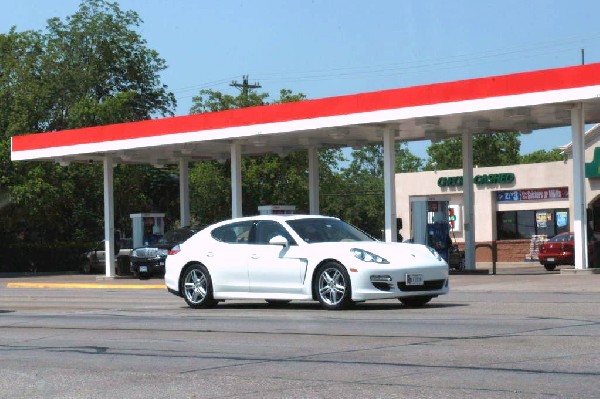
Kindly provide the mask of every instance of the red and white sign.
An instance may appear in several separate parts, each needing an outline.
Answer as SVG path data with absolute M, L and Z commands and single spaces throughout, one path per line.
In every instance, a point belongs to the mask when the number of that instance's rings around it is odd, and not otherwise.
M 558 188 L 532 189 L 526 190 L 521 190 L 521 201 L 546 200 L 553 200 L 568 199 L 568 187 L 560 187 Z

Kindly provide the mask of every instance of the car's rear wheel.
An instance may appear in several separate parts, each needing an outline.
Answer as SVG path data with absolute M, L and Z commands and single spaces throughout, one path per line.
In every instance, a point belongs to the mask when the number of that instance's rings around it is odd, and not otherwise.
M 551 264 L 546 264 L 548 263 L 544 264 L 543 263 L 544 268 L 548 271 L 552 271 L 555 270 L 556 266 L 557 265 Z
M 421 307 L 431 301 L 432 297 L 433 296 L 417 296 L 413 297 L 409 297 L 399 298 L 399 301 L 403 304 L 408 307 Z
M 345 268 L 339 264 L 334 262 L 330 262 L 323 265 L 318 271 L 317 277 L 315 281 L 315 290 L 319 301 L 324 308 L 328 310 L 338 310 L 346 308 L 352 304 L 351 295 L 351 285 L 350 278 Z
M 215 300 L 213 296 L 212 282 L 210 274 L 204 265 L 195 264 L 190 266 L 185 270 L 182 285 L 183 295 L 186 302 L 191 308 L 204 308 L 216 306 L 218 302 Z

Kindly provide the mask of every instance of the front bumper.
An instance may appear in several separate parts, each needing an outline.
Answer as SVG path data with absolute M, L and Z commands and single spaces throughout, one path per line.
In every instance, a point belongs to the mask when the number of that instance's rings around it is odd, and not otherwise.
M 349 272 L 352 284 L 352 300 L 357 301 L 380 299 L 389 299 L 416 296 L 435 296 L 447 294 L 449 291 L 449 279 L 448 266 L 445 264 L 424 267 L 388 268 L 383 267 L 377 268 L 368 268 L 360 269 L 355 272 L 351 271 Z M 419 277 L 423 279 L 416 284 L 412 284 L 407 279 L 407 275 Z M 383 276 L 389 277 L 389 280 L 383 281 Z M 376 281 L 372 281 L 372 276 L 375 276 Z
M 138 275 L 165 275 L 165 259 L 156 259 L 132 258 L 131 262 L 130 267 L 131 272 Z

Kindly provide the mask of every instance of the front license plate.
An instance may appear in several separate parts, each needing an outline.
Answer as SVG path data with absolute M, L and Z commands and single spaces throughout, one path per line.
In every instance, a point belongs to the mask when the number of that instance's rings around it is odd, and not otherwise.
M 147 266 L 140 266 L 139 268 L 139 272 L 147 272 L 148 270 Z
M 547 261 L 549 262 L 553 262 L 556 260 L 553 258 L 548 258 Z
M 411 286 L 418 285 L 423 285 L 424 283 L 423 276 L 422 274 L 408 273 L 405 279 L 406 285 L 413 285 Z

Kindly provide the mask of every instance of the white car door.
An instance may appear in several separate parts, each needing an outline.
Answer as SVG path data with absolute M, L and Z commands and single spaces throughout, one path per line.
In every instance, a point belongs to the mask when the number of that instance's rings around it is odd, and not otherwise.
M 248 242 L 249 235 L 253 222 L 238 222 L 218 227 L 211 232 L 211 235 L 214 240 L 210 247 L 205 249 L 205 263 L 208 268 L 212 278 L 213 290 L 217 296 L 221 293 L 249 293 L 249 278 L 248 274 L 247 261 L 249 257 L 250 246 Z
M 304 278 L 306 273 L 307 261 L 301 255 L 299 248 L 281 224 L 273 221 L 260 221 L 256 223 L 255 241 L 249 247 L 248 271 L 250 286 L 250 292 L 257 293 L 292 294 L 301 294 L 303 290 Z M 269 244 L 269 240 L 278 235 L 283 235 L 291 245 L 287 246 Z

